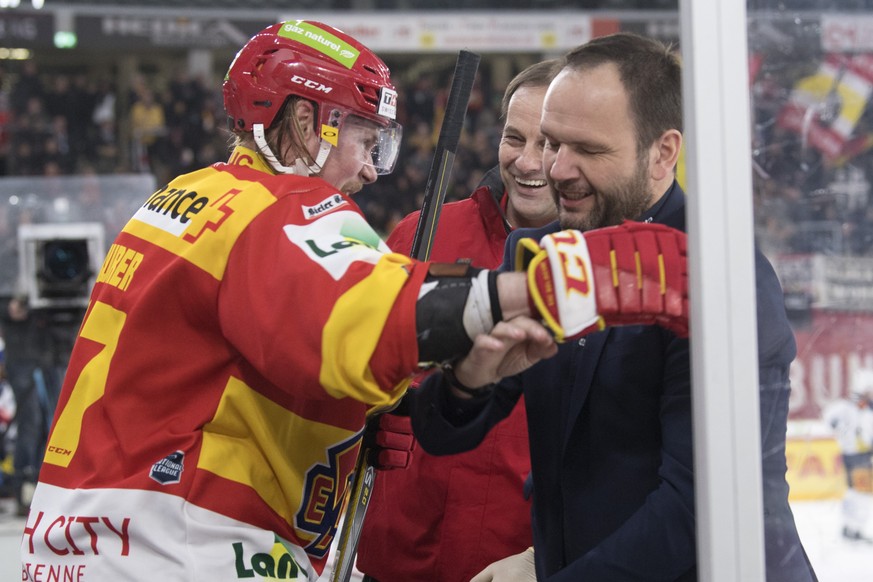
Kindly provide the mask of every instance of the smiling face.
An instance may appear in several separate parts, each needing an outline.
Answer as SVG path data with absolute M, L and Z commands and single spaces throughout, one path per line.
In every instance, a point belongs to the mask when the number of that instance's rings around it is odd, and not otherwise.
M 543 159 L 546 176 L 554 191 L 562 227 L 586 230 L 620 223 L 624 219 L 634 219 L 655 202 L 655 188 L 664 186 L 651 179 L 650 164 L 655 145 L 643 152 L 639 152 L 636 130 L 627 95 L 614 64 L 605 64 L 581 70 L 564 69 L 553 81 L 545 98 L 541 128 L 546 140 Z
M 512 227 L 534 227 L 546 224 L 555 219 L 555 205 L 552 191 L 545 178 L 543 167 L 543 154 L 544 138 L 540 131 L 540 119 L 543 102 L 547 87 L 519 87 L 512 97 L 506 112 L 506 119 L 498 151 L 499 171 L 508 196 L 506 216 Z

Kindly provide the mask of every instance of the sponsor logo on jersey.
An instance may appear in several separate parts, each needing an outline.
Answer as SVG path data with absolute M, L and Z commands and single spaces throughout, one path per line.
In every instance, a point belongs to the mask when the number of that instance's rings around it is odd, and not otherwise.
M 184 453 L 181 451 L 175 451 L 152 465 L 149 476 L 161 485 L 165 485 L 179 483 L 181 479 L 181 475 L 184 469 Z
M 303 205 L 302 209 L 305 217 L 310 220 L 335 209 L 347 204 L 347 201 L 339 194 L 335 194 L 330 197 L 313 206 L 307 206 Z
M 36 581 L 75 581 L 86 580 L 87 568 L 85 564 L 55 564 L 33 563 L 24 561 L 22 564 L 22 576 L 21 580 Z
M 361 261 L 376 264 L 384 253 L 390 252 L 387 246 L 361 215 L 355 212 L 344 210 L 323 214 L 309 225 L 285 225 L 284 230 L 289 240 L 298 247 L 314 262 L 320 266 L 335 280 L 340 280 L 352 264 Z
M 134 214 L 133 219 L 147 224 L 180 238 L 189 243 L 194 243 L 205 234 L 216 231 L 235 213 L 231 203 L 241 190 L 233 188 L 223 193 L 214 193 L 210 197 L 180 188 L 164 187 L 149 198 Z
M 22 549 L 30 554 L 34 554 L 37 544 L 43 544 L 52 554 L 60 556 L 73 556 L 111 554 L 126 556 L 130 554 L 131 539 L 129 533 L 131 518 L 125 517 L 98 515 L 55 515 L 40 511 L 32 511 L 28 516 L 24 527 Z
M 352 477 L 357 459 L 358 447 L 363 432 L 359 432 L 325 451 L 326 463 L 316 463 L 305 473 L 304 492 L 300 508 L 295 516 L 295 524 L 298 529 L 317 536 L 305 548 L 307 553 L 320 558 L 326 556 L 335 535 L 343 505 L 345 490 Z
M 249 552 L 241 541 L 232 544 L 237 579 L 245 579 L 259 577 L 281 580 L 297 580 L 299 575 L 300 580 L 308 580 L 307 571 L 300 567 L 293 557 L 277 538 L 272 549 L 269 553 L 263 552 Z
M 177 236 L 179 236 L 189 227 L 192 220 L 198 214 L 209 204 L 209 197 L 199 195 L 196 191 L 188 191 L 180 189 L 164 187 L 149 198 L 135 214 L 134 218 Z

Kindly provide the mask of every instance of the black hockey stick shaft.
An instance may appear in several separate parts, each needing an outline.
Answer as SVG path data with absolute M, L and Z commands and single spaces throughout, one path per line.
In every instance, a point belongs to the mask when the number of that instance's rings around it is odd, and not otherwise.
M 424 199 L 411 250 L 411 257 L 424 261 L 428 260 L 430 256 L 439 218 L 448 187 L 453 164 L 464 123 L 471 93 L 480 59 L 478 54 L 463 50 L 459 53 L 433 160 L 425 186 Z
M 462 50 L 458 56 L 438 140 L 426 185 L 423 204 L 413 241 L 411 257 L 421 260 L 428 260 L 433 243 L 440 214 L 447 190 L 450 176 L 480 58 L 478 54 Z M 372 493 L 375 479 L 375 470 L 369 459 L 370 450 L 361 449 L 350 486 L 351 491 L 346 512 L 340 532 L 331 582 L 348 582 L 351 577 L 364 519 Z M 368 423 L 378 422 L 378 415 L 371 417 Z

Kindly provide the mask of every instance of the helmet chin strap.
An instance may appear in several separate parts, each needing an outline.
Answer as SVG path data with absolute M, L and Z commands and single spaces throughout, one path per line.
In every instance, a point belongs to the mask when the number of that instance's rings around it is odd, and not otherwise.
M 309 166 L 300 158 L 296 159 L 293 166 L 287 166 L 280 162 L 267 143 L 263 124 L 253 124 L 252 130 L 254 139 L 259 151 L 264 157 L 270 167 L 279 174 L 286 174 L 308 176 L 316 175 L 320 173 L 326 160 L 331 148 L 331 144 L 323 139 L 320 139 L 319 150 L 313 165 Z

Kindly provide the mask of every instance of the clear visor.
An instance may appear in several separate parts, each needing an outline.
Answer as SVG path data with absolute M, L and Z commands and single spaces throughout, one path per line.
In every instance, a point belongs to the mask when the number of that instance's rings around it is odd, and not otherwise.
M 378 175 L 390 174 L 393 170 L 399 153 L 402 134 L 402 126 L 394 121 L 390 121 L 384 126 L 355 115 L 347 115 L 338 129 L 328 126 L 322 126 L 322 138 L 329 142 L 336 147 L 339 154 L 343 156 L 351 156 L 365 164 L 372 166 Z

